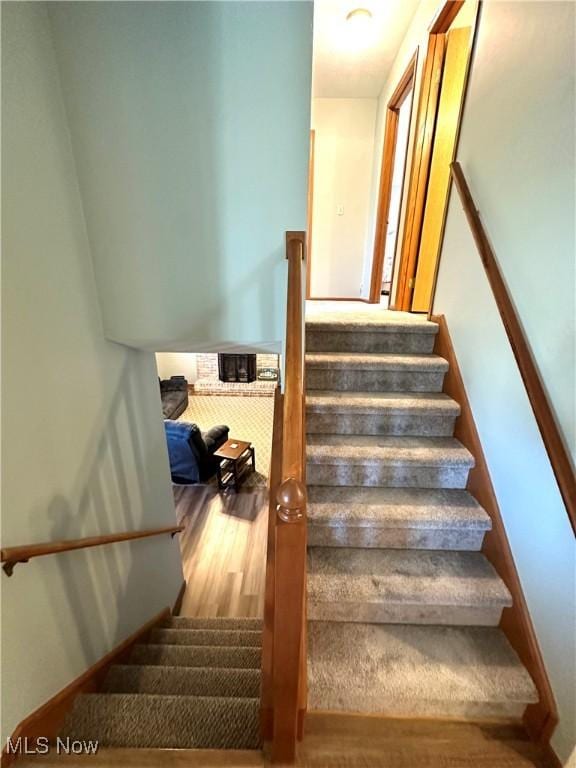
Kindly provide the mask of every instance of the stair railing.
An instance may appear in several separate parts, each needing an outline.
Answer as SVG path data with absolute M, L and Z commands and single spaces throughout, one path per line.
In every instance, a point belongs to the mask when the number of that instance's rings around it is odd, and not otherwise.
M 302 736 L 307 697 L 306 666 L 306 491 L 305 466 L 304 351 L 303 261 L 305 250 L 305 232 L 286 232 L 286 257 L 288 261 L 288 278 L 284 394 L 277 391 L 275 401 L 275 417 L 270 486 L 270 518 L 269 523 L 263 653 L 262 725 L 264 739 L 271 742 L 271 756 L 274 763 L 290 764 L 295 760 L 297 742 Z
M 95 536 L 76 539 L 71 539 L 5 548 L 0 549 L 0 559 L 3 564 L 3 569 L 8 576 L 12 575 L 15 565 L 19 563 L 25 563 L 34 558 L 54 554 L 59 554 L 75 550 L 140 539 L 165 534 L 175 535 L 185 529 L 182 525 L 166 527 Z
M 569 452 L 566 447 L 529 344 L 474 201 L 460 164 L 457 160 L 451 164 L 451 173 L 490 285 L 539 429 L 574 533 L 576 534 L 576 476 Z

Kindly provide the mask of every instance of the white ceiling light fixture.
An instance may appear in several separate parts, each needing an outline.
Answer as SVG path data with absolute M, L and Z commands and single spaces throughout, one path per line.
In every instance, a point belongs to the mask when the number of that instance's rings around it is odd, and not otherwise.
M 357 8 L 347 13 L 346 20 L 352 23 L 356 24 L 361 23 L 364 25 L 372 19 L 372 14 L 370 10 L 365 8 Z
M 358 50 L 370 46 L 373 41 L 375 31 L 373 21 L 373 14 L 368 8 L 361 7 L 351 10 L 346 16 L 346 28 L 345 32 L 350 48 Z

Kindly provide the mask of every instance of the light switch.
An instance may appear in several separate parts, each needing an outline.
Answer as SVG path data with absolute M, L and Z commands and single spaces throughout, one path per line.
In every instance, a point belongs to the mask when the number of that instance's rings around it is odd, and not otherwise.
M 337 206 L 336 213 L 338 216 L 342 216 L 344 213 L 344 208 L 342 205 L 338 205 L 340 206 Z

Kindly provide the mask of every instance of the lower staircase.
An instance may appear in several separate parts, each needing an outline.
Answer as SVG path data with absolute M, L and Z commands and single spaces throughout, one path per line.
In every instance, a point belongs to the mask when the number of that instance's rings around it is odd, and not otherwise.
M 448 363 L 432 353 L 438 326 L 418 316 L 369 311 L 359 314 L 315 315 L 306 324 L 306 394 L 308 511 L 308 620 L 309 710 L 340 711 L 386 715 L 473 718 L 520 718 L 527 704 L 537 701 L 535 685 L 498 626 L 503 608 L 511 605 L 511 594 L 481 551 L 484 535 L 491 527 L 490 517 L 466 490 L 468 472 L 474 465 L 474 456 L 452 436 L 460 405 L 441 392 Z
M 60 735 L 80 740 L 97 740 L 100 747 L 183 749 L 260 749 L 260 668 L 262 623 L 260 619 L 194 618 L 171 617 L 162 627 L 151 630 L 147 643 L 134 646 L 126 664 L 111 666 L 100 693 L 83 694 L 77 698 Z

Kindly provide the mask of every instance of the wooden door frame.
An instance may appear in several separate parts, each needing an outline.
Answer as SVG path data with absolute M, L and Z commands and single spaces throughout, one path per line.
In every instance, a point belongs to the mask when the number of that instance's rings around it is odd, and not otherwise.
M 441 80 L 446 44 L 446 34 L 461 8 L 464 4 L 464 0 L 443 0 L 430 25 L 426 58 L 424 63 L 418 109 L 415 139 L 413 147 L 407 203 L 402 240 L 398 278 L 394 304 L 390 308 L 395 310 L 410 311 L 412 293 L 416 270 L 425 206 Z
M 387 105 L 383 148 L 382 153 L 379 191 L 369 296 L 369 303 L 379 303 L 381 299 L 381 290 L 384 264 L 386 237 L 389 220 L 390 206 L 399 117 L 401 107 L 412 89 L 410 111 L 412 113 L 414 89 L 416 78 L 418 51 L 417 49 L 400 79 Z M 408 143 L 405 150 L 407 158 Z M 404 187 L 405 173 L 402 184 Z M 402 189 L 401 200 L 403 195 Z
M 311 265 L 312 243 L 313 211 L 314 183 L 315 129 L 310 129 L 310 147 L 309 154 L 308 177 L 307 214 L 306 251 L 306 299 L 311 299 Z

